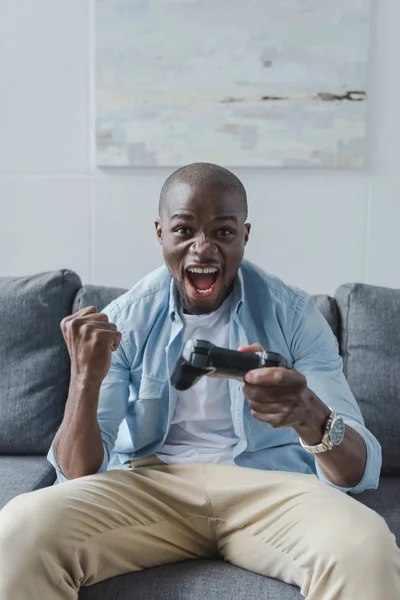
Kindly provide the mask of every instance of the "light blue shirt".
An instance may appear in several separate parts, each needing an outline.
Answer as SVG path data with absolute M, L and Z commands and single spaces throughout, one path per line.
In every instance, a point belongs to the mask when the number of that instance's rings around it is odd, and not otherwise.
M 104 311 L 122 334 L 121 346 L 113 353 L 111 367 L 101 387 L 98 411 L 98 421 L 104 445 L 104 458 L 99 472 L 114 468 L 128 468 L 131 460 L 146 457 L 159 451 L 167 436 L 179 394 L 169 383 L 169 378 L 182 349 L 183 339 L 180 306 L 173 280 L 165 265 L 143 279 L 129 291 L 111 303 Z M 244 259 L 239 271 L 232 294 L 232 309 L 229 327 L 229 348 L 233 349 L 256 342 L 284 356 L 290 365 L 306 376 L 308 385 L 322 401 L 343 417 L 344 421 L 364 438 L 367 449 L 367 463 L 362 479 L 352 491 L 357 492 L 378 486 L 381 464 L 381 447 L 377 440 L 366 428 L 360 411 L 343 374 L 337 341 L 325 319 L 307 294 L 285 284 Z M 305 451 L 301 446 L 297 435 L 292 428 L 275 428 L 253 417 L 243 393 L 243 384 L 235 380 L 229 380 L 232 419 L 237 442 L 233 449 L 233 462 L 240 467 L 314 474 L 326 483 L 330 484 L 319 468 L 315 456 Z M 48 458 L 56 468 L 59 481 L 66 480 L 56 463 L 51 447 Z M 352 488 L 338 488 L 346 492 Z

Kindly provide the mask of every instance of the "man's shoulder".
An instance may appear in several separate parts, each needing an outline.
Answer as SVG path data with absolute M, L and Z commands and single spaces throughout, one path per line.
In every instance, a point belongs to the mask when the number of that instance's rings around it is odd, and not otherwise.
M 278 305 L 288 306 L 303 306 L 309 300 L 310 296 L 304 291 L 292 285 L 286 283 L 278 277 L 266 271 L 257 265 L 247 260 L 243 260 L 241 270 L 243 281 L 244 295 L 250 294 L 269 298 Z
M 158 309 L 164 308 L 168 302 L 169 298 L 171 278 L 170 273 L 165 264 L 147 275 L 138 282 L 129 290 L 111 302 L 103 311 L 110 316 L 117 317 L 122 317 L 127 314 L 133 307 L 136 311 L 140 311 L 144 318 L 147 311 L 153 312 Z

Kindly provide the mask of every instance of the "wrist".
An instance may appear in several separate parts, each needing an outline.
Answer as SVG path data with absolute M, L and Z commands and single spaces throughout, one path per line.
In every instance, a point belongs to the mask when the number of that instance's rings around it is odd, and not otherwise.
M 307 444 L 312 445 L 316 445 L 320 443 L 324 434 L 325 426 L 331 412 L 329 407 L 322 402 L 314 392 L 307 388 L 304 392 L 306 399 L 306 408 L 304 417 L 301 423 L 293 427 L 299 437 Z
M 97 381 L 86 372 L 77 372 L 73 367 L 71 370 L 70 387 L 70 391 L 79 394 L 84 394 L 99 393 L 101 386 L 102 381 Z

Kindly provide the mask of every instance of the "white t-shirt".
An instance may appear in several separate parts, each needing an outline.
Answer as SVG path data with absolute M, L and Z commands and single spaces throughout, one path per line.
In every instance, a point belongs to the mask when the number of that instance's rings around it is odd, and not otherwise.
M 213 378 L 205 376 L 190 389 L 179 393 L 178 400 L 169 433 L 163 446 L 157 454 L 160 459 L 168 464 L 194 462 L 227 464 L 233 465 L 233 448 L 238 440 L 234 432 L 231 411 L 231 404 L 228 383 L 228 379 Z M 232 299 L 228 298 L 219 309 L 212 313 L 204 315 L 182 315 L 184 326 L 183 336 L 185 342 L 189 339 L 205 339 L 219 346 L 228 348 L 229 338 L 229 325 Z

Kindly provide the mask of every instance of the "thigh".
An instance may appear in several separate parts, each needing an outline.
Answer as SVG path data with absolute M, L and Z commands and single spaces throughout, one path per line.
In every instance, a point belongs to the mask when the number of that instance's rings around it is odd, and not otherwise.
M 188 481 L 161 467 L 131 471 L 118 470 L 76 479 L 48 488 L 22 495 L 9 503 L 0 513 L 0 541 L 7 539 L 11 543 L 20 544 L 22 538 L 26 541 L 26 552 L 34 552 L 41 546 L 44 554 L 51 554 L 83 586 L 118 574 L 152 566 L 186 559 L 209 556 L 215 552 L 209 522 L 206 500 L 201 485 L 193 481 Z
M 346 556 L 351 561 L 354 554 L 363 555 L 364 549 L 376 543 L 379 552 L 379 547 L 397 552 L 394 540 L 384 521 L 378 514 L 342 492 L 321 482 L 316 476 L 282 472 L 265 472 L 249 469 L 231 471 L 236 467 L 229 467 L 224 473 L 211 469 L 209 492 L 212 505 L 219 548 L 225 559 L 244 568 L 298 585 L 304 595 L 314 588 L 319 577 L 338 562 L 346 562 Z

